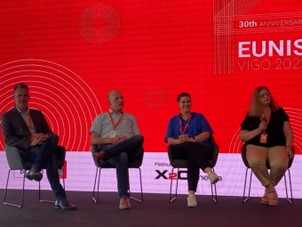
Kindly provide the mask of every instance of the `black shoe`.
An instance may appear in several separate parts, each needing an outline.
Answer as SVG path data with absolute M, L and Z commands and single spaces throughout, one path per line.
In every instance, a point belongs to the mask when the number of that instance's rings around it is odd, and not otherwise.
M 28 171 L 25 175 L 26 178 L 30 180 L 41 181 L 41 180 L 43 177 L 42 173 L 40 171 L 37 167 L 33 165 L 29 172 Z
M 29 174 L 29 172 L 27 172 L 26 171 L 25 176 L 27 179 L 32 181 L 33 180 Z
M 75 205 L 71 204 L 68 200 L 64 198 L 65 199 L 57 199 L 55 202 L 55 207 L 56 209 L 69 210 L 75 210 L 78 208 Z

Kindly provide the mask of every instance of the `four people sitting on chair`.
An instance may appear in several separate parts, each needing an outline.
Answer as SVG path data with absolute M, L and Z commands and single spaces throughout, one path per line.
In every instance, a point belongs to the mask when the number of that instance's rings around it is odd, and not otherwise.
M 124 103 L 122 93 L 117 90 L 111 90 L 108 95 L 108 101 L 110 105 L 109 111 L 101 114 L 96 117 L 91 128 L 91 144 L 98 145 L 98 152 L 94 154 L 100 159 L 103 160 L 116 167 L 118 192 L 120 198 L 119 209 L 129 209 L 131 206 L 129 200 L 129 180 L 128 161 L 135 160 L 141 156 L 144 138 L 140 133 L 135 117 L 128 113 L 122 111 Z
M 29 89 L 27 85 L 22 83 L 19 83 L 14 87 L 13 94 L 16 106 L 3 115 L 2 120 L 2 127 L 4 139 L 7 146 L 16 147 L 24 153 L 25 160 L 32 163 L 32 167 L 26 175 L 27 179 L 39 181 L 43 178 L 41 170 L 45 168 L 48 180 L 56 198 L 55 204 L 55 208 L 67 210 L 75 210 L 76 206 L 70 203 L 66 198 L 66 194 L 64 189 L 60 183 L 58 170 L 58 166 L 54 157 L 56 151 L 59 139 L 57 135 L 53 134 L 45 118 L 41 111 L 28 108 L 28 104 L 30 96 L 29 93 Z
M 199 179 L 199 170 L 200 168 L 209 175 L 208 177 L 212 184 L 218 183 L 219 178 L 210 166 L 208 161 L 211 156 L 212 151 L 209 139 L 213 133 L 213 132 L 206 118 L 200 113 L 191 112 L 192 103 L 190 94 L 184 92 L 178 95 L 177 100 L 180 109 L 180 113 L 172 117 L 169 122 L 167 132 L 164 140 L 173 148 L 174 157 L 181 159 L 186 159 L 188 163 L 188 188 L 187 207 L 196 207 L 197 203 L 195 195 Z
M 265 193 L 261 200 L 261 204 L 278 205 L 277 194 L 275 188 L 287 169 L 289 159 L 293 157 L 292 145 L 294 140 L 289 122 L 289 117 L 273 98 L 267 87 L 258 87 L 254 92 L 248 113 L 241 125 L 240 139 L 247 144 L 247 160 L 253 172 L 265 188 Z M 75 210 L 76 206 L 70 203 L 66 198 L 66 193 L 59 180 L 58 170 L 53 155 L 58 145 L 58 136 L 52 132 L 41 111 L 28 108 L 29 97 L 29 87 L 25 84 L 19 83 L 14 88 L 15 107 L 3 115 L 2 124 L 4 138 L 7 146 L 15 146 L 23 152 L 25 159 L 33 164 L 26 177 L 31 180 L 41 181 L 42 177 L 41 169 L 45 168 L 49 182 L 56 198 L 55 207 L 59 209 Z M 91 144 L 97 145 L 99 151 L 93 154 L 98 158 L 116 167 L 118 190 L 120 199 L 119 208 L 128 210 L 131 206 L 129 200 L 129 183 L 128 160 L 135 160 L 143 151 L 144 138 L 140 133 L 135 117 L 122 111 L 124 103 L 122 93 L 117 90 L 111 90 L 108 95 L 108 101 L 110 105 L 109 111 L 96 116 L 91 128 Z M 172 117 L 169 122 L 165 140 L 173 150 L 175 157 L 187 160 L 188 164 L 188 188 L 187 207 L 197 207 L 195 194 L 199 178 L 199 168 L 207 173 L 212 184 L 218 183 L 219 178 L 210 166 L 208 161 L 212 151 L 209 139 L 212 135 L 213 131 L 207 120 L 201 113 L 191 112 L 192 103 L 190 94 L 184 92 L 178 95 L 177 100 L 181 113 Z M 266 164 L 268 160 L 271 169 L 269 173 Z
M 275 187 L 283 176 L 288 167 L 289 159 L 294 157 L 292 148 L 293 142 L 293 136 L 288 117 L 283 108 L 278 105 L 272 96 L 268 88 L 264 87 L 257 87 L 253 94 L 248 112 L 244 120 L 241 125 L 240 139 L 247 144 L 246 149 L 246 158 L 253 172 L 265 188 L 264 194 L 261 200 L 261 204 L 276 205 L 278 204 L 278 196 Z M 269 172 L 266 163 L 268 161 L 270 168 Z

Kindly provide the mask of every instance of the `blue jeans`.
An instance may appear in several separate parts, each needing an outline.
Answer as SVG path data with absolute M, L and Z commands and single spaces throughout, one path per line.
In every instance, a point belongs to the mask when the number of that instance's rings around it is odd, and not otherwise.
M 57 149 L 58 140 L 58 136 L 56 135 L 50 135 L 45 142 L 41 145 L 33 147 L 31 147 L 25 156 L 25 160 L 30 162 L 34 165 L 39 169 L 44 169 L 45 167 L 46 171 L 47 177 L 53 192 L 54 192 L 56 198 L 59 199 L 66 198 L 65 190 L 64 189 L 60 183 L 59 177 L 58 170 L 57 158 L 55 154 L 55 150 Z
M 107 144 L 99 146 L 98 151 L 103 150 L 106 154 L 106 161 L 110 164 L 116 167 L 117 181 L 118 193 L 120 198 L 129 197 L 129 179 L 128 162 L 131 161 L 137 160 L 143 150 L 142 148 L 144 140 L 143 136 L 139 135 L 136 135 L 125 141 L 119 143 L 115 145 L 111 144 Z

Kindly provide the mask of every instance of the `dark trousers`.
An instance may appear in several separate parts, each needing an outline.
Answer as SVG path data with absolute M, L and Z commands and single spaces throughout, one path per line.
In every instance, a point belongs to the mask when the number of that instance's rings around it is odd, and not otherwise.
M 142 148 L 144 140 L 143 136 L 139 135 L 136 135 L 125 141 L 119 143 L 115 145 L 111 144 L 107 144 L 98 147 L 99 152 L 101 150 L 106 153 L 106 161 L 110 164 L 116 167 L 117 181 L 117 185 L 119 197 L 129 197 L 129 177 L 128 164 L 129 162 L 137 160 L 138 157 L 140 157 L 142 152 L 143 152 L 143 148 Z
M 179 144 L 175 145 L 171 145 L 174 159 L 182 159 L 187 160 L 188 166 L 188 190 L 196 191 L 199 179 L 199 169 L 205 170 L 207 167 L 211 167 L 208 161 L 211 157 L 212 152 L 211 148 L 197 143 L 189 142 Z
M 56 135 L 50 135 L 45 142 L 41 145 L 33 147 L 30 148 L 25 157 L 26 160 L 32 163 L 40 169 L 46 169 L 46 171 L 47 177 L 53 192 L 54 192 L 55 196 L 57 199 L 66 198 L 65 190 L 64 189 L 61 184 L 59 179 L 58 166 L 56 154 L 56 149 L 58 149 L 58 136 Z

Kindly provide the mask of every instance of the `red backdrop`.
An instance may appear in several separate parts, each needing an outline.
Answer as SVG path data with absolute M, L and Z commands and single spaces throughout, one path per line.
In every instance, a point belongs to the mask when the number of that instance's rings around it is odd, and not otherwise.
M 34 0 L 30 1 L 0 1 L 0 115 L 13 106 L 12 89 L 14 84 L 21 81 L 28 83 L 31 89 L 31 107 L 41 109 L 45 114 L 54 131 L 60 135 L 61 143 L 71 151 L 89 151 L 89 129 L 94 118 L 97 114 L 108 110 L 107 95 L 109 90 L 116 88 L 122 91 L 125 101 L 125 111 L 132 113 L 136 116 L 142 133 L 145 137 L 145 151 L 166 151 L 166 145 L 163 140 L 169 118 L 179 112 L 175 97 L 184 90 L 192 94 L 193 110 L 204 114 L 212 125 L 221 152 L 238 152 L 239 142 L 238 131 L 247 109 L 252 91 L 256 86 L 263 85 L 268 86 L 279 103 L 286 109 L 290 116 L 295 135 L 295 144 L 301 145 L 301 93 L 302 49 L 299 39 L 302 39 L 302 1 L 244 0 L 240 1 L 184 0 L 165 1 L 161 0 L 121 0 L 91 1 L 85 0 L 47 1 Z M 253 55 L 252 43 L 256 44 L 253 52 L 266 54 L 259 57 Z M 269 41 L 277 47 L 269 53 Z M 0 147 L 4 148 L 2 136 Z M 245 57 L 240 57 L 239 53 L 243 53 Z M 289 49 L 287 39 L 291 42 Z M 241 42 L 244 49 L 239 48 Z

